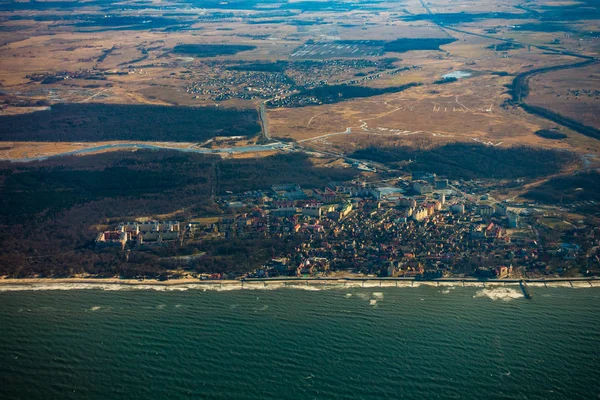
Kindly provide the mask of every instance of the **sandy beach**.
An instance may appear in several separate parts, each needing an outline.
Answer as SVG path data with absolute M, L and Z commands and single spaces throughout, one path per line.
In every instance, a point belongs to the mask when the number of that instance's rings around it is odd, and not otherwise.
M 185 278 L 174 280 L 162 281 L 147 279 L 143 280 L 129 279 L 107 278 L 74 277 L 70 278 L 6 278 L 0 279 L 0 290 L 46 290 L 95 289 L 114 290 L 125 287 L 141 289 L 166 290 L 176 290 L 189 288 L 227 290 L 256 289 L 298 288 L 308 290 L 343 288 L 416 287 L 422 286 L 445 287 L 478 287 L 483 288 L 490 287 L 519 286 L 519 279 L 504 279 L 483 281 L 474 279 L 448 278 L 432 281 L 423 281 L 407 278 L 387 278 L 365 277 L 339 278 L 277 278 L 234 280 L 201 280 L 193 278 Z M 560 278 L 541 280 L 534 279 L 524 280 L 532 287 L 566 287 L 579 288 L 600 287 L 600 278 Z

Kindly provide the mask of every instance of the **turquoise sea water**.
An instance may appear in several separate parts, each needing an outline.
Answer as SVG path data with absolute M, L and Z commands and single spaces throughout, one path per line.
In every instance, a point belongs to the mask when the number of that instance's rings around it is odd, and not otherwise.
M 503 289 L 417 287 L 413 288 L 363 288 L 310 291 L 294 289 L 225 291 L 81 290 L 0 292 L 0 399 L 321 399 L 325 398 L 348 399 L 597 399 L 600 394 L 600 289 L 534 288 L 534 299 L 524 300 L 516 288 Z

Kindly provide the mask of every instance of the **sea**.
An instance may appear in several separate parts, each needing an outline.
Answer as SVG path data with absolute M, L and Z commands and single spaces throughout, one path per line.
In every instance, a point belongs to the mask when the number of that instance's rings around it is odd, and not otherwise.
M 303 287 L 256 290 L 207 290 L 200 287 L 133 287 L 114 285 L 105 289 L 86 285 L 82 291 L 72 286 L 24 288 L 0 291 L 0 399 L 544 399 L 599 399 L 600 395 L 600 288 L 532 287 L 533 299 L 525 299 L 518 287 L 417 286 L 411 287 Z

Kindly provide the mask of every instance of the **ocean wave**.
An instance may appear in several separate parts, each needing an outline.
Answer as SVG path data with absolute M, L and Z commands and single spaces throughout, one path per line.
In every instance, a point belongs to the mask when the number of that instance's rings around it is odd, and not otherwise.
M 573 288 L 580 289 L 596 287 L 600 287 L 598 286 L 593 286 L 591 283 L 587 282 L 572 282 L 573 284 Z
M 312 282 L 260 282 L 220 283 L 216 282 L 204 283 L 158 284 L 104 283 L 100 282 L 80 283 L 49 282 L 41 283 L 0 283 L 0 292 L 27 291 L 55 291 L 78 290 L 127 291 L 150 290 L 164 292 L 193 290 L 221 292 L 243 290 L 268 290 L 291 289 L 309 291 L 363 289 L 372 289 L 379 286 L 376 281 L 369 283 L 360 281 L 336 282 L 310 281 Z M 509 289 L 509 286 L 518 287 L 518 283 L 505 285 L 501 283 L 496 284 L 487 282 L 482 289 L 477 292 L 476 297 L 487 297 L 494 296 L 507 297 L 503 295 L 512 292 L 519 294 L 519 290 Z M 582 281 L 573 282 L 533 282 L 528 285 L 532 287 L 563 288 L 572 288 L 579 289 L 600 287 L 600 283 L 595 285 Z M 438 285 L 436 282 L 395 281 L 393 285 L 385 285 L 386 288 L 405 288 Z M 440 293 L 447 294 L 458 287 L 456 283 L 440 282 Z M 483 283 L 470 282 L 464 287 L 482 287 Z M 383 297 L 383 292 L 374 292 L 371 297 L 376 298 Z M 369 295 L 364 293 L 358 296 L 364 296 L 363 300 L 369 300 Z
M 375 287 L 380 287 L 381 285 L 382 284 L 378 281 L 372 281 L 366 280 L 368 281 L 363 281 L 361 286 L 364 287 L 374 288 Z
M 371 299 L 369 303 L 369 305 L 374 306 L 378 305 L 377 304 L 377 300 L 373 299 Z
M 524 298 L 524 295 L 518 290 L 510 288 L 502 287 L 497 287 L 493 288 L 488 288 L 477 291 L 473 298 L 488 298 L 495 301 L 505 301 L 507 302 L 516 299 Z
M 381 292 L 376 292 L 372 293 L 372 295 L 375 299 L 382 300 L 384 298 L 384 294 Z
M 452 290 L 456 289 L 456 286 L 445 286 L 444 288 L 440 290 L 440 293 L 445 294 L 449 294 L 451 291 Z
M 357 293 L 357 297 L 362 300 L 366 300 L 365 301 L 369 300 L 369 295 L 366 293 Z

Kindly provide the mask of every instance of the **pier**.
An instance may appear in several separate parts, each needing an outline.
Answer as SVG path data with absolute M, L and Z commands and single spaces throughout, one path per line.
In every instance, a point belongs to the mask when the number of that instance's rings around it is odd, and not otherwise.
M 532 297 L 532 295 L 527 284 L 524 280 L 521 280 L 519 283 L 521 289 L 526 299 L 531 299 Z

